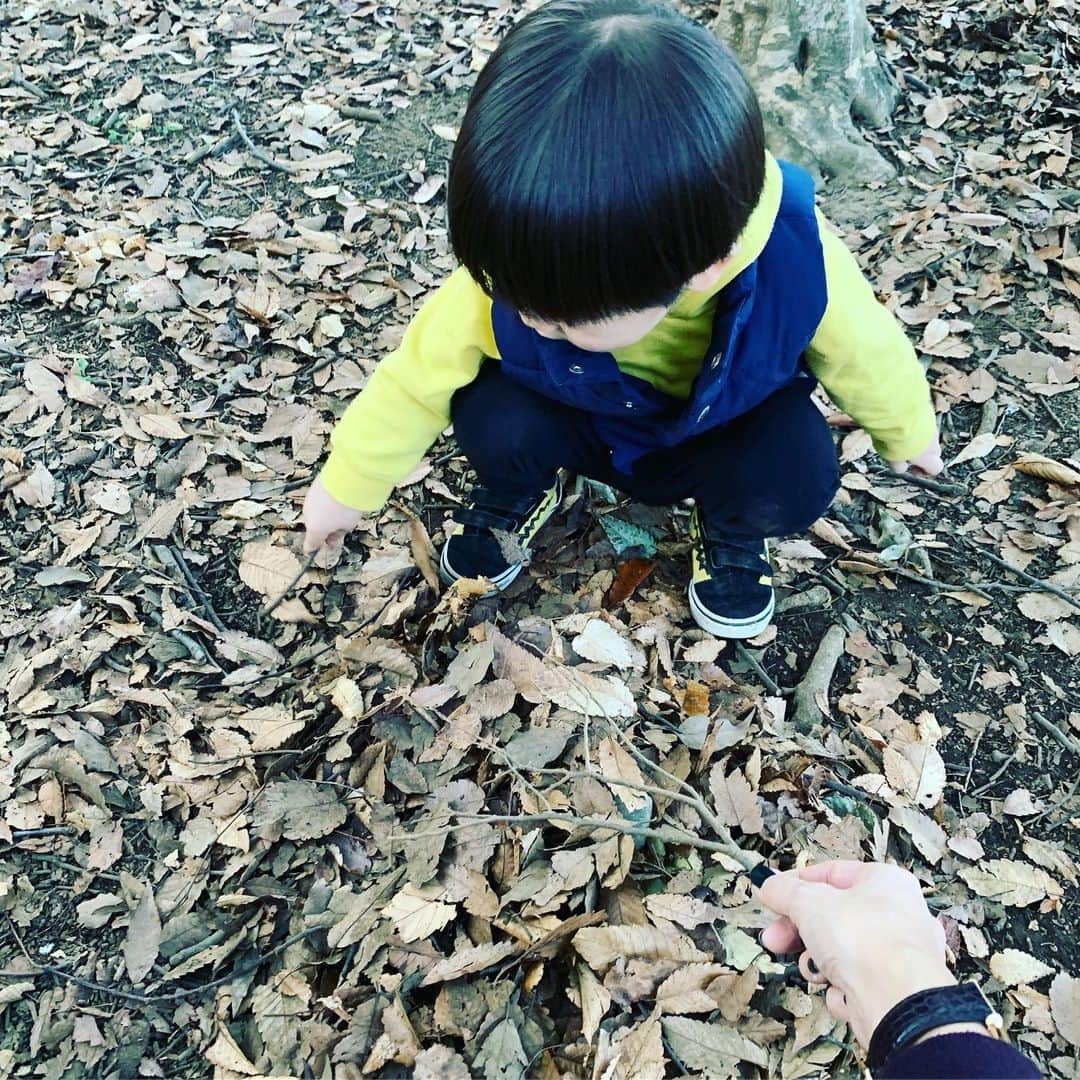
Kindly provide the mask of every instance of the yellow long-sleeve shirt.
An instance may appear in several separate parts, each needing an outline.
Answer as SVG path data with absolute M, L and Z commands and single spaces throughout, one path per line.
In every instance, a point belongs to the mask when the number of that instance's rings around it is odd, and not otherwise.
M 401 344 L 378 365 L 365 388 L 348 407 L 331 436 L 332 451 L 320 476 L 331 495 L 344 504 L 366 512 L 380 509 L 396 485 L 410 473 L 449 422 L 453 393 L 475 379 L 485 358 L 499 358 L 491 321 L 492 301 L 462 267 L 425 301 L 405 332 Z M 936 423 L 923 370 L 900 325 L 877 300 L 855 259 L 819 214 L 828 295 L 826 310 L 807 351 L 807 363 L 833 399 L 871 434 L 877 452 L 889 460 L 906 460 L 930 446 Z M 780 204 L 782 177 L 776 161 L 768 158 L 764 191 L 719 282 L 709 292 L 684 292 L 661 322 L 642 340 L 614 354 L 621 369 L 672 395 L 688 397 L 709 343 L 718 292 L 760 255 L 771 233 Z

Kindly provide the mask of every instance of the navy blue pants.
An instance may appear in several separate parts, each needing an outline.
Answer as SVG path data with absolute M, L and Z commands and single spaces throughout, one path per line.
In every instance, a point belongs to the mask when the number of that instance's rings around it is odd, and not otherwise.
M 598 437 L 590 414 L 536 393 L 503 374 L 498 362 L 486 359 L 476 380 L 453 395 L 452 417 L 456 439 L 482 485 L 502 494 L 530 496 L 552 485 L 557 467 L 601 481 L 648 505 L 668 505 L 691 496 L 704 512 L 710 530 L 750 539 L 780 536 L 804 530 L 826 511 L 838 488 L 838 466 L 831 431 L 810 398 L 814 383 L 809 378 L 796 381 L 735 420 L 674 446 L 637 459 L 630 475 L 613 468 L 609 447 Z

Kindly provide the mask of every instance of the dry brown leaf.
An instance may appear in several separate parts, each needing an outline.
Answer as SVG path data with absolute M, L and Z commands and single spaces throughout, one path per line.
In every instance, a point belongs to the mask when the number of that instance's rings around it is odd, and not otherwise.
M 141 898 L 130 918 L 128 930 L 123 949 L 126 970 L 133 983 L 140 984 L 152 968 L 159 951 L 162 929 L 152 887 L 148 883 L 144 888 Z
M 646 1019 L 634 1026 L 621 1028 L 608 1040 L 604 1031 L 597 1053 L 593 1076 L 595 1080 L 662 1080 L 665 1075 L 665 1060 L 658 1008 Z
M 520 950 L 521 946 L 514 942 L 503 941 L 498 943 L 482 944 L 457 950 L 454 954 L 436 962 L 426 974 L 420 985 L 427 986 L 459 978 L 482 971 L 503 960 Z
M 992 859 L 978 866 L 959 868 L 958 873 L 976 894 L 1009 906 L 1024 907 L 1040 901 L 1049 895 L 1061 896 L 1061 888 L 1045 871 L 1018 861 L 1003 859 Z
M 587 1042 L 592 1043 L 600 1024 L 610 1007 L 612 998 L 610 993 L 596 977 L 592 970 L 587 964 L 579 962 L 575 966 L 578 982 L 579 1006 L 582 1012 L 582 1032 Z
M 1059 1034 L 1074 1047 L 1080 1048 L 1080 980 L 1060 971 L 1051 983 L 1049 994 L 1053 1019 Z
M 949 115 L 949 106 L 945 99 L 936 96 L 928 102 L 924 109 L 923 118 L 929 128 L 938 129 L 943 126 Z
M 395 895 L 383 910 L 383 915 L 391 920 L 405 944 L 424 939 L 446 926 L 456 915 L 456 905 L 445 903 L 436 898 L 444 893 L 441 887 L 427 887 L 422 889 L 407 885 Z
M 289 549 L 276 545 L 271 540 L 255 540 L 247 543 L 242 550 L 239 567 L 239 576 L 244 583 L 267 598 L 276 599 L 282 595 L 300 571 L 301 563 L 298 557 Z
M 572 944 L 580 956 L 598 973 L 604 974 L 617 959 L 636 957 L 648 960 L 668 960 L 680 963 L 707 962 L 709 957 L 697 949 L 689 938 L 677 931 L 663 930 L 648 926 L 618 926 L 592 927 L 579 930 L 573 937 Z
M 1016 949 L 1007 949 L 992 955 L 989 962 L 991 972 L 998 981 L 1008 986 L 1033 983 L 1052 973 L 1054 969 L 1027 953 Z
M 1024 616 L 1033 621 L 1049 624 L 1077 615 L 1077 609 L 1063 599 L 1053 594 L 1040 592 L 1032 592 L 1021 595 L 1017 601 L 1017 606 Z
M 685 965 L 673 973 L 656 989 L 656 1007 L 668 1015 L 713 1012 L 717 1007 L 717 999 L 706 990 L 720 976 L 733 973 L 725 965 L 713 963 L 696 963 Z
M 1080 485 L 1080 471 L 1070 466 L 1039 454 L 1033 453 L 1026 453 L 1019 456 L 1013 464 L 1016 471 L 1037 477 L 1046 481 L 1064 486 L 1071 486 Z
M 763 821 L 757 797 L 743 773 L 737 769 L 728 774 L 724 775 L 724 762 L 719 762 L 710 770 L 709 785 L 718 818 L 725 825 L 739 829 L 748 836 L 762 832 Z
M 645 780 L 637 763 L 633 758 L 614 737 L 608 737 L 595 748 L 600 773 L 603 777 L 641 786 L 645 785 Z M 649 794 L 620 784 L 612 784 L 613 793 L 629 814 L 648 806 L 649 802 Z

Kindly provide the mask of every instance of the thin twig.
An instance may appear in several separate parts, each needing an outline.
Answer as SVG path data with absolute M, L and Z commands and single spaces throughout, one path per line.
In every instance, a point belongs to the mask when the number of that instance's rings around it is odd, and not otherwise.
M 912 471 L 898 473 L 888 467 L 874 465 L 869 469 L 872 473 L 886 477 L 891 477 L 899 483 L 907 483 L 942 495 L 963 496 L 969 495 L 970 491 L 961 485 L 935 480 L 927 476 Z
M 298 571 L 278 598 L 264 606 L 259 613 L 260 617 L 268 616 L 285 600 L 300 581 L 310 569 L 318 553 L 318 549 L 308 554 Z
M 726 854 L 748 870 L 762 861 L 733 843 L 706 840 L 693 833 L 671 827 L 655 829 L 624 820 L 595 817 L 582 817 L 560 813 L 550 813 L 515 815 L 475 815 L 458 813 L 458 817 L 468 822 L 447 828 L 466 828 L 479 824 L 543 824 L 568 826 L 573 829 L 586 829 L 615 832 L 633 836 L 657 839 L 666 843 L 683 845 Z M 424 834 L 414 833 L 409 836 L 413 838 Z
M 1059 587 L 1029 574 L 1025 571 L 1009 563 L 1004 559 L 989 551 L 984 547 L 965 538 L 965 542 L 971 548 L 1012 574 L 1038 587 L 1039 591 L 1050 593 L 1059 597 L 1080 611 L 1080 601 Z
M 142 994 L 125 991 L 78 976 L 61 968 L 50 966 L 38 966 L 35 971 L 23 972 L 8 970 L 0 970 L 0 978 L 29 978 L 44 974 L 64 979 L 90 991 L 144 1004 L 170 1002 L 200 994 L 251 973 L 292 945 L 320 931 L 322 927 L 311 927 L 282 942 L 272 950 L 214 980 L 189 988 L 185 988 L 165 994 Z
M 735 650 L 741 659 L 748 664 L 766 687 L 775 696 L 782 696 L 784 692 L 780 686 L 768 674 L 742 641 L 735 641 Z
M 849 553 L 854 559 L 863 561 L 865 565 L 852 572 L 877 573 L 901 577 L 940 591 L 969 591 L 981 596 L 988 600 L 992 599 L 982 590 L 982 583 L 977 584 L 970 582 L 945 582 L 910 571 L 896 565 L 877 562 L 872 555 L 856 551 Z
M 1032 712 L 1031 716 L 1033 720 L 1057 741 L 1062 747 L 1073 755 L 1080 756 L 1080 746 L 1066 733 L 1059 727 L 1040 713 Z
M 166 549 L 172 556 L 180 570 L 214 626 L 223 632 L 227 632 L 227 628 L 218 615 L 209 597 L 203 589 L 186 562 L 179 547 L 174 545 L 169 545 Z
M 470 49 L 464 49 L 452 56 L 447 60 L 422 76 L 425 80 L 434 81 L 447 72 L 456 64 L 467 57 L 470 53 Z
M 185 159 L 185 165 L 192 166 L 198 164 L 208 157 L 217 155 L 224 152 L 239 141 L 239 136 L 235 133 L 231 133 L 213 143 L 209 143 L 197 148 L 187 155 Z
M 254 157 L 273 169 L 286 173 L 294 172 L 292 165 L 281 162 L 256 146 L 244 127 L 237 110 L 233 110 L 232 115 L 234 125 L 238 134 Z
M 74 829 L 67 826 L 55 826 L 49 827 L 11 830 L 12 840 L 20 840 L 56 836 L 69 836 L 74 834 Z

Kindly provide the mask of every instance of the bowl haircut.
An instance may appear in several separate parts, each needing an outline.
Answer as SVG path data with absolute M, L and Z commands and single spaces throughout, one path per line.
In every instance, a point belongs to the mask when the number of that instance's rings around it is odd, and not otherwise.
M 765 169 L 764 129 L 757 99 L 731 51 L 706 29 L 665 4 L 648 0 L 554 0 L 525 17 L 510 30 L 480 74 L 472 92 L 450 164 L 448 202 L 450 239 L 457 258 L 488 293 L 528 315 L 573 325 L 672 303 L 690 278 L 728 254 L 761 196 Z

